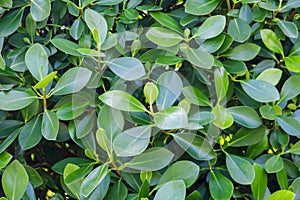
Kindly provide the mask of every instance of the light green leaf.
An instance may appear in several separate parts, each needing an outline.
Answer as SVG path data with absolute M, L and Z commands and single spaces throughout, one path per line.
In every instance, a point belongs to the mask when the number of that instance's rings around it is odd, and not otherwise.
M 154 200 L 164 200 L 168 199 L 177 200 L 182 200 L 185 198 L 186 192 L 186 188 L 184 183 L 183 180 L 174 180 L 176 181 L 171 181 L 163 185 L 157 192 L 154 198 Z
M 159 92 L 157 86 L 153 83 L 149 82 L 148 81 L 145 85 L 143 90 L 145 98 L 146 98 L 146 102 L 148 102 L 151 106 L 154 103 L 158 96 Z
M 284 55 L 283 50 L 282 44 L 277 36 L 272 30 L 268 29 L 264 29 L 260 31 L 261 37 L 263 42 L 267 48 L 276 53 L 280 53 L 280 54 Z
M 258 54 L 261 48 L 257 45 L 252 43 L 245 43 L 240 45 L 239 45 L 235 47 L 231 50 L 225 54 L 222 56 L 224 56 L 230 59 L 240 61 L 248 61 L 254 59 Z
M 197 30 L 194 34 L 193 36 L 194 38 L 203 39 L 208 39 L 213 38 L 221 34 L 224 29 L 226 24 L 226 20 L 225 16 L 219 15 L 215 15 L 206 19 L 203 23 Z
M 229 81 L 228 74 L 224 67 L 220 67 L 220 68 L 215 69 L 214 74 L 214 79 L 216 95 L 218 99 L 218 103 L 219 102 L 225 97 L 229 86 Z
M 259 110 L 263 118 L 271 120 L 275 120 L 277 116 L 276 113 L 276 112 L 273 108 L 272 106 L 268 105 L 264 105 L 260 107 Z
M 231 140 L 228 145 L 230 146 L 237 147 L 244 146 L 248 146 L 256 144 L 260 142 L 267 133 L 267 130 L 265 126 L 261 126 L 261 127 L 254 129 L 241 128 L 234 134 L 232 139 Z
M 6 1 L 1 1 L 0 3 L 0 7 L 11 8 L 13 4 L 12 0 L 4 0 Z
M 158 45 L 164 47 L 170 47 L 175 45 L 182 41 L 183 39 L 180 35 L 173 31 L 165 28 L 159 27 L 151 27 L 146 34 L 146 36 L 149 40 Z M 166 39 L 167 38 L 169 39 Z
M 216 118 L 214 119 L 213 124 L 222 129 L 224 129 L 228 128 L 234 123 L 234 119 L 231 113 L 227 111 L 227 109 L 220 105 L 217 105 L 213 108 L 212 113 Z
M 162 12 L 150 12 L 151 17 L 161 24 L 162 25 L 170 29 L 175 31 L 180 34 L 183 32 L 179 25 L 177 21 L 167 14 Z
M 48 57 L 47 53 L 45 49 L 41 44 L 37 43 L 36 43 L 29 48 L 25 55 L 25 61 L 26 65 L 30 72 L 36 79 L 40 81 L 41 80 L 48 74 L 48 63 L 49 65 Z
M 36 21 L 42 21 L 46 19 L 50 14 L 51 7 L 50 0 L 32 0 L 31 3 L 30 8 L 30 12 L 32 16 L 32 18 Z
M 42 127 L 42 135 L 48 140 L 55 140 L 57 137 L 58 132 L 59 128 L 59 120 L 57 114 L 51 111 L 45 110 L 43 114 Z
M 177 133 L 172 135 L 181 148 L 182 148 L 190 155 L 195 159 L 198 160 L 209 160 L 213 159 L 216 155 L 210 143 L 202 137 L 198 135 L 190 133 Z
M 83 56 L 78 50 L 78 49 L 82 48 L 79 45 L 66 39 L 60 38 L 55 38 L 49 41 L 57 48 L 63 52 L 71 55 L 80 57 Z
M 3 173 L 2 178 L 2 186 L 5 194 L 8 199 L 14 200 L 21 199 L 25 192 L 29 182 L 29 179 L 27 174 L 26 171 L 22 165 L 18 160 L 14 160 L 11 164 L 7 166 L 7 167 Z
M 42 79 L 34 86 L 32 87 L 35 89 L 46 88 L 51 81 L 53 80 L 57 73 L 57 71 L 53 71 L 55 72 L 52 72 Z
M 250 107 L 246 106 L 235 106 L 227 109 L 227 111 L 231 113 L 235 121 L 243 126 L 247 128 L 255 128 L 259 127 L 262 123 L 256 111 Z
M 280 190 L 278 191 L 277 191 L 270 195 L 266 200 L 284 200 L 282 199 L 287 200 L 294 200 L 295 196 L 295 193 L 291 192 L 293 191 L 285 190 Z
M 232 182 L 226 177 L 221 174 L 217 173 L 218 172 L 211 171 L 209 178 L 209 190 L 212 197 L 216 200 L 229 200 L 233 194 L 234 187 L 233 186 Z
M 191 64 L 195 65 L 198 67 L 206 69 L 210 69 L 213 65 L 214 61 L 214 59 L 212 55 L 204 51 L 199 48 L 200 49 L 195 49 L 188 47 L 185 48 L 187 49 L 184 49 L 188 61 L 192 63 Z
M 171 107 L 164 110 L 155 113 L 154 118 L 155 125 L 159 128 L 165 130 L 182 128 L 186 127 L 188 123 L 187 113 L 185 112 L 183 108 L 179 107 Z
M 290 77 L 284 82 L 284 83 L 280 93 L 281 98 L 279 99 L 282 101 L 287 101 L 295 97 L 299 94 L 300 94 L 300 84 L 299 86 L 300 79 L 300 75 L 294 75 Z
M 68 163 L 64 169 L 63 176 L 64 182 L 68 188 L 76 198 L 80 199 L 80 186 L 82 183 L 84 179 L 85 178 L 78 179 L 77 181 L 71 182 L 66 181 L 67 177 L 68 177 L 72 174 L 77 170 L 81 168 L 80 167 L 74 164 L 70 163 L 69 164 Z
M 147 110 L 143 104 L 134 97 L 127 93 L 123 91 L 117 90 L 112 90 L 114 91 L 109 91 L 99 96 L 99 99 L 107 105 L 114 108 L 118 110 L 132 112 L 146 112 Z
M 105 41 L 107 34 L 108 29 L 107 28 L 107 24 L 105 19 L 102 15 L 95 11 L 91 9 L 86 9 L 84 12 L 84 19 L 89 28 L 91 32 L 94 32 L 94 29 L 97 30 L 97 38 L 101 41 L 97 42 L 96 40 L 96 42 L 101 44 Z
M 6 65 L 5 62 L 5 61 L 2 55 L 1 54 L 0 52 L 0 68 L 1 70 L 5 70 Z
M 262 80 L 270 83 L 275 86 L 280 81 L 282 74 L 282 70 L 281 70 L 277 68 L 270 68 L 263 71 L 263 72 L 259 74 L 259 76 L 255 79 L 260 80 Z
M 292 146 L 291 147 L 290 149 L 285 152 L 287 153 L 291 153 L 296 155 L 300 155 L 300 141 L 297 142 L 297 143 Z
M 127 130 L 120 134 L 116 136 L 116 137 L 113 142 L 113 147 L 115 151 L 117 156 L 126 157 L 134 156 L 139 154 L 143 152 L 147 147 L 150 141 L 151 131 L 151 127 L 149 126 L 139 126 Z
M 218 5 L 220 1 L 221 0 L 187 0 L 185 6 L 185 12 L 190 14 L 197 15 L 206 15 L 212 12 Z
M 246 80 L 241 82 L 241 85 L 243 89 L 250 97 L 259 102 L 273 102 L 279 100 L 279 93 L 277 89 L 271 84 L 268 82 L 260 80 Z
M 278 20 L 277 23 L 278 26 L 287 37 L 292 38 L 298 38 L 298 29 L 295 23 L 283 20 Z
M 255 173 L 255 177 L 251 185 L 251 189 L 253 193 L 253 196 L 255 200 L 263 200 L 266 192 L 268 180 L 268 178 L 264 170 L 260 165 L 255 163 L 253 166 L 254 166 Z
M 117 58 L 112 60 L 108 62 L 108 65 L 113 72 L 120 77 L 125 80 L 133 81 L 142 77 L 146 74 L 144 67 L 140 60 L 136 59 L 138 58 L 127 57 L 123 57 L 121 58 Z
M 201 106 L 211 106 L 210 100 L 209 100 L 207 96 L 200 91 L 200 90 L 195 87 L 191 86 L 187 86 L 183 88 L 182 91 L 185 97 L 193 104 Z
M 133 158 L 129 163 L 128 169 L 129 168 L 144 171 L 156 171 L 163 168 L 168 165 L 174 156 L 174 154 L 168 150 L 164 148 L 157 147 L 153 147 L 148 149 L 142 153 Z
M 280 118 L 279 116 L 276 120 L 280 127 L 288 134 L 294 136 L 298 136 L 300 135 L 300 131 L 299 129 L 300 125 L 300 121 L 299 123 L 295 118 L 292 117 L 282 116 Z
M 37 145 L 40 141 L 42 137 L 41 127 L 42 123 L 41 119 L 37 117 L 35 117 L 25 124 L 20 133 L 18 139 L 20 147 L 21 145 L 22 150 L 26 150 L 31 148 Z
M 288 70 L 294 72 L 300 72 L 300 56 L 289 56 L 287 57 L 286 57 L 283 59 Z
M 251 34 L 251 27 L 244 21 L 239 18 L 233 18 L 235 19 L 231 19 L 228 26 L 228 34 L 232 36 L 234 40 L 234 41 L 242 43 L 249 39 L 249 38 Z
M 193 185 L 194 182 L 198 179 L 198 175 L 200 171 L 200 170 L 199 166 L 192 162 L 190 161 L 184 160 L 182 161 L 178 161 L 174 163 L 170 166 L 167 169 L 163 174 L 159 180 L 158 184 L 157 182 L 157 187 L 159 187 L 164 184 L 171 181 L 178 180 L 183 180 L 185 184 L 186 187 L 188 188 Z
M 12 155 L 5 151 L 1 153 L 0 154 L 0 169 L 2 169 L 7 166 L 13 157 Z
M 255 172 L 253 167 L 248 160 L 247 160 L 235 155 L 226 153 L 226 165 L 229 173 L 233 180 L 240 184 L 244 185 L 248 185 L 252 183 L 254 179 L 255 175 Z
M 281 171 L 283 167 L 283 161 L 281 157 L 279 156 L 281 155 L 271 155 L 273 156 L 269 158 L 265 163 L 265 169 L 267 173 L 275 173 Z
M 0 106 L 0 110 L 4 110 L 9 111 L 19 110 L 29 105 L 34 102 L 37 98 L 32 92 L 20 91 L 14 90 L 10 90 L 12 91 L 4 92 L 0 92 L 0 102 L 1 102 Z
M 62 95 L 74 93 L 78 92 L 85 87 L 85 86 L 88 82 L 91 76 L 92 72 L 89 70 L 85 68 L 81 67 L 75 67 L 70 69 L 66 72 L 63 75 L 58 81 L 56 85 L 53 90 L 53 94 L 56 95 Z
M 23 15 L 24 9 L 22 8 L 18 10 L 17 9 L 10 13 L 5 15 L 4 17 L 1 17 L 0 22 L 0 28 L 1 26 L 0 33 L 0 37 L 5 37 L 10 35 L 15 32 L 18 28 L 21 22 Z
M 75 101 L 74 99 L 74 101 L 63 104 L 62 106 L 58 108 L 57 113 L 59 119 L 64 120 L 70 120 L 74 119 L 80 115 L 85 111 L 86 111 L 87 107 L 89 106 L 89 102 L 87 101 Z

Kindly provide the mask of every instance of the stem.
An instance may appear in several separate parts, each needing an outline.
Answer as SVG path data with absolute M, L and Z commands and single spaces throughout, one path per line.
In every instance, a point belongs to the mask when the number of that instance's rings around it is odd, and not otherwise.
M 44 110 L 47 110 L 47 99 L 46 88 L 43 88 L 43 95 L 42 100 L 43 98 L 43 104 Z
M 228 9 L 229 12 L 231 9 L 231 7 L 230 0 L 226 0 L 227 5 Z

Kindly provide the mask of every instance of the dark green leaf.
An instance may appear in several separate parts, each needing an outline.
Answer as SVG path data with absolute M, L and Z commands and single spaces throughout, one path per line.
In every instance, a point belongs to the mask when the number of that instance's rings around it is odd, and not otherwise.
M 164 26 L 170 29 L 175 31 L 180 34 L 182 34 L 182 32 L 183 32 L 178 23 L 178 22 L 171 17 L 169 15 L 162 12 L 150 12 L 150 15 L 158 22 Z
M 220 1 L 221 0 L 187 0 L 185 8 L 185 12 L 190 14 L 197 15 L 205 15 L 210 13 L 216 8 Z
M 249 39 L 249 38 L 251 34 L 251 28 L 246 22 L 239 18 L 233 18 L 235 19 L 231 19 L 228 26 L 228 34 L 232 36 L 235 42 L 236 41 L 241 43 L 244 42 Z
M 1 18 L 0 21 L 0 28 L 1 26 L 0 33 L 0 37 L 5 37 L 10 35 L 15 32 L 18 28 L 21 22 L 24 10 L 22 7 L 20 10 L 17 10 L 17 9 Z
M 211 171 L 209 178 L 209 190 L 212 197 L 217 200 L 229 200 L 233 194 L 233 190 L 234 188 L 232 182 L 227 178 L 221 174 Z
M 261 126 L 261 127 L 254 129 L 241 128 L 238 132 L 234 134 L 233 138 L 231 140 L 228 145 L 236 147 L 253 145 L 259 143 L 267 133 L 267 130 L 265 126 Z
M 77 57 L 84 56 L 77 50 L 82 47 L 79 46 L 79 45 L 66 39 L 60 38 L 55 38 L 50 41 L 56 48 L 57 48 L 63 52 L 67 54 L 68 54 L 75 56 L 79 56 Z
M 271 173 L 280 172 L 278 171 L 282 170 L 283 166 L 283 161 L 281 157 L 279 156 L 281 155 L 274 155 L 268 159 L 265 163 L 265 169 L 267 173 Z
M 246 106 L 235 106 L 227 109 L 227 111 L 231 113 L 235 121 L 240 124 L 247 128 L 255 128 L 259 127 L 262 123 L 256 111 L 250 107 Z
M 18 139 L 20 147 L 21 145 L 22 150 L 26 150 L 31 148 L 37 145 L 40 141 L 42 137 L 42 130 L 41 132 L 42 121 L 40 118 L 36 117 L 35 117 L 25 124 L 20 133 Z
M 34 102 L 37 98 L 32 92 L 20 91 L 12 90 L 8 92 L 0 92 L 0 99 L 1 103 L 0 106 L 0 110 L 19 110 L 29 105 Z
M 260 48 L 258 45 L 251 43 L 245 43 L 240 45 L 239 45 L 235 47 L 223 56 L 224 56 L 230 59 L 234 60 L 243 61 L 247 61 L 251 60 L 257 56 L 260 50 Z
M 42 21 L 46 19 L 50 14 L 51 4 L 50 5 L 50 0 L 32 0 L 31 3 L 30 8 L 30 12 L 32 16 L 35 21 Z
M 226 21 L 226 20 L 225 16 L 217 15 L 216 15 L 206 19 L 196 32 L 194 33 L 193 37 L 201 39 L 209 39 L 217 36 L 220 34 L 221 34 L 225 27 Z
M 42 135 L 48 140 L 55 140 L 57 137 L 58 132 L 59 128 L 59 120 L 57 114 L 51 111 L 45 110 L 43 115 L 42 126 Z

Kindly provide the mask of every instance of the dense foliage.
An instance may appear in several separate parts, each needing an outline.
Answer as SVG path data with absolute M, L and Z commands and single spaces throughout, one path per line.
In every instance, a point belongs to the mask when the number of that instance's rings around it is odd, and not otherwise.
M 0 199 L 43 199 L 132 200 L 137 199 L 172 200 L 226 199 L 283 200 L 300 199 L 300 113 L 299 109 L 300 79 L 300 19 L 300 0 L 79 0 L 0 0 L 0 174 L 1 180 Z

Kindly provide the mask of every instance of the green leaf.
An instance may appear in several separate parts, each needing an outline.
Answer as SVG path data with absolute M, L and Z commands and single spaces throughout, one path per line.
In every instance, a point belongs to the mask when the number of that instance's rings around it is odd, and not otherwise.
M 225 54 L 222 56 L 224 56 L 230 59 L 240 61 L 248 61 L 254 59 L 258 54 L 261 48 L 257 45 L 252 43 L 245 43 L 240 45 L 239 45 L 235 47 L 231 50 Z
M 250 107 L 246 106 L 235 106 L 227 109 L 227 111 L 231 113 L 235 121 L 243 126 L 247 128 L 255 128 L 259 127 L 262 123 L 256 111 Z
M 231 140 L 228 145 L 230 146 L 237 147 L 244 146 L 248 146 L 256 144 L 260 142 L 267 133 L 267 130 L 265 126 L 261 126 L 261 127 L 255 129 L 251 129 L 243 128 L 239 129 L 237 133 L 234 134 L 232 139 Z
M 97 187 L 97 186 L 101 184 L 101 183 L 107 175 L 108 176 L 109 171 L 108 170 L 108 166 L 105 164 L 102 165 L 98 167 L 93 170 L 89 174 L 84 180 L 81 186 L 80 190 L 80 194 L 84 196 L 84 197 L 88 197 Z
M 32 16 L 32 18 L 36 21 L 42 21 L 46 19 L 50 14 L 51 7 L 50 0 L 32 0 L 31 3 L 30 8 L 30 12 Z
M 220 102 L 226 95 L 229 85 L 228 73 L 227 72 L 224 67 L 219 67 L 221 68 L 217 68 L 214 72 L 214 77 L 215 87 L 216 95 L 218 99 L 218 102 Z
M 148 81 L 145 85 L 143 90 L 145 98 L 146 98 L 146 102 L 148 102 L 151 106 L 154 103 L 158 96 L 159 92 L 157 86 L 153 83 L 149 82 Z
M 157 182 L 157 187 L 159 187 L 168 182 L 176 180 L 183 180 L 185 184 L 186 188 L 188 188 L 193 185 L 198 178 L 198 175 L 200 171 L 199 166 L 192 162 L 190 161 L 185 160 L 181 161 L 178 161 L 174 163 L 170 166 L 167 169 L 163 174 L 159 180 L 158 184 Z
M 118 110 L 132 112 L 147 112 L 147 110 L 143 104 L 134 97 L 127 93 L 123 91 L 117 90 L 112 90 L 114 91 L 109 91 L 99 96 L 99 99 L 104 103 L 109 106 L 114 108 Z
M 229 200 L 233 194 L 234 187 L 233 186 L 232 182 L 226 177 L 221 174 L 217 173 L 218 172 L 211 171 L 209 178 L 209 190 L 212 197 L 216 200 Z
M 205 40 L 201 45 L 202 49 L 203 49 L 207 52 L 210 53 L 214 53 L 219 50 L 222 46 L 224 42 L 226 37 L 225 34 L 219 34 L 219 35 L 213 38 Z
M 268 159 L 265 163 L 265 169 L 267 173 L 275 173 L 281 171 L 283 167 L 283 161 L 281 157 L 279 156 L 281 155 L 274 155 Z
M 129 168 L 144 171 L 156 171 L 163 168 L 168 165 L 174 156 L 174 154 L 168 150 L 164 148 L 157 147 L 153 147 L 148 149 L 142 153 L 133 158 L 129 163 L 128 169 Z
M 183 88 L 182 91 L 185 97 L 193 104 L 201 106 L 211 106 L 210 100 L 209 100 L 207 96 L 200 91 L 200 90 L 195 87 L 191 86 L 187 86 Z
M 25 124 L 20 133 L 18 139 L 20 147 L 21 145 L 22 150 L 26 150 L 31 148 L 37 145 L 40 141 L 42 137 L 41 126 L 42 126 L 42 122 L 40 118 L 36 117 L 35 117 Z
M 12 155 L 5 151 L 5 152 L 0 153 L 0 169 L 2 169 L 7 166 L 13 157 Z
M 35 86 L 32 87 L 35 89 L 46 88 L 52 80 L 53 80 L 57 73 L 57 71 L 53 71 L 55 72 L 52 72 L 45 77 L 40 80 Z
M 215 15 L 206 19 L 203 23 L 197 30 L 194 34 L 193 37 L 199 39 L 208 39 L 213 38 L 221 34 L 224 29 L 226 24 L 226 20 L 225 16 L 219 15 Z
M 10 13 L 5 15 L 4 17 L 1 17 L 0 22 L 0 28 L 1 26 L 0 33 L 0 37 L 5 37 L 10 35 L 15 32 L 18 28 L 21 22 L 23 15 L 24 9 L 22 8 L 18 10 L 17 9 Z
M 105 41 L 107 35 L 108 27 L 107 29 L 107 24 L 105 19 L 102 15 L 95 11 L 91 9 L 86 9 L 84 12 L 84 19 L 87 25 L 91 32 L 94 32 L 94 30 L 97 30 L 97 36 L 98 40 L 101 40 L 98 42 L 96 40 L 96 42 L 101 44 Z
M 43 184 L 43 180 L 40 175 L 37 171 L 38 170 L 36 170 L 30 166 L 25 164 L 23 164 L 23 166 L 25 169 L 29 177 L 29 181 L 34 188 L 36 188 L 42 185 Z
M 151 27 L 146 34 L 146 36 L 149 40 L 158 45 L 164 47 L 170 47 L 175 45 L 182 41 L 183 39 L 180 35 L 173 31 L 165 28 L 159 27 Z M 169 39 L 166 39 L 167 38 Z
M 231 19 L 228 26 L 228 34 L 232 36 L 234 40 L 234 41 L 242 43 L 249 39 L 249 38 L 251 34 L 251 27 L 244 21 L 239 18 L 233 18 L 235 19 Z
M 254 179 L 255 175 L 255 172 L 253 167 L 248 160 L 247 160 L 235 155 L 226 153 L 226 165 L 229 173 L 233 180 L 240 184 L 244 185 L 248 185 L 252 183 Z
M 82 183 L 84 179 L 84 178 L 79 179 L 76 181 L 70 182 L 66 180 L 67 178 L 68 177 L 79 169 L 80 169 L 80 167 L 74 164 L 70 163 L 69 164 L 68 163 L 64 169 L 63 176 L 64 182 L 68 188 L 72 193 L 75 197 L 79 199 L 80 197 L 80 193 L 79 195 L 80 190 L 80 186 Z
M 276 120 L 280 127 L 288 134 L 294 136 L 299 136 L 300 134 L 299 128 L 300 126 L 300 122 L 298 121 L 294 118 L 292 117 L 283 116 L 276 118 Z
M 37 98 L 32 92 L 21 91 L 11 90 L 12 91 L 4 92 L 0 92 L 0 99 L 1 103 L 0 106 L 0 110 L 4 110 L 9 111 L 19 110 L 29 105 L 34 102 Z
M 92 72 L 89 70 L 85 68 L 81 67 L 75 67 L 70 69 L 66 72 L 63 75 L 58 81 L 56 85 L 53 90 L 53 94 L 56 95 L 62 95 L 74 93 L 78 92 L 82 89 L 83 89 L 90 79 Z
M 42 127 L 42 135 L 48 140 L 56 140 L 58 134 L 59 126 L 59 119 L 56 113 L 55 113 L 51 111 L 45 110 L 43 114 Z
M 113 142 L 113 147 L 117 156 L 126 157 L 134 156 L 139 154 L 143 152 L 147 147 L 150 141 L 151 131 L 151 127 L 149 126 L 139 126 L 127 130 L 120 134 L 116 136 Z
M 261 37 L 263 42 L 267 48 L 276 53 L 280 53 L 280 54 L 284 55 L 283 50 L 282 44 L 277 36 L 272 30 L 268 29 L 264 29 L 260 31 Z
M 10 133 L 8 137 L 6 137 L 6 139 L 1 142 L 0 147 L 0 153 L 3 153 L 14 141 L 19 134 L 20 130 L 18 129 L 16 130 L 11 133 Z
M 12 0 L 4 0 L 6 1 L 1 1 L 0 3 L 0 7 L 11 8 L 13 4 Z
M 159 128 L 165 130 L 182 128 L 186 127 L 188 123 L 187 113 L 185 112 L 183 108 L 179 107 L 171 107 L 166 109 L 165 109 L 156 113 L 155 112 L 154 119 L 155 125 Z
M 298 38 L 298 29 L 295 23 L 283 20 L 278 20 L 277 23 L 278 26 L 285 35 L 290 38 Z
M 270 195 L 266 200 L 284 200 L 282 199 L 287 200 L 294 200 L 295 196 L 295 193 L 292 192 L 288 190 L 281 190 L 277 191 Z
M 220 105 L 217 105 L 213 108 L 212 113 L 216 118 L 214 119 L 213 124 L 222 129 L 224 129 L 228 128 L 234 123 L 234 119 L 232 115 L 227 109 Z
M 255 200 L 263 200 L 266 192 L 268 180 L 268 178 L 264 170 L 260 165 L 255 163 L 254 166 L 255 173 L 255 177 L 251 185 L 251 189 L 253 193 L 253 196 Z
M 192 64 L 198 67 L 206 69 L 210 69 L 213 65 L 214 61 L 214 59 L 212 55 L 204 51 L 199 48 L 200 49 L 194 49 L 189 47 L 185 47 L 188 49 L 184 49 L 185 53 L 186 53 L 187 59 Z
M 190 155 L 195 159 L 198 160 L 210 160 L 214 158 L 215 158 L 216 155 L 210 143 L 202 137 L 198 135 L 190 133 L 177 133 L 172 135 L 177 143 L 182 148 Z
M 76 40 L 78 40 L 81 36 L 84 30 L 84 24 L 81 19 L 82 18 L 79 18 L 75 20 L 70 28 L 70 35 Z
M 275 87 L 271 84 L 268 82 L 260 80 L 246 80 L 241 82 L 241 85 L 243 89 L 250 97 L 259 102 L 273 102 L 279 100 L 279 93 Z
M 300 72 L 300 56 L 289 56 L 287 57 L 286 57 L 283 59 L 288 70 L 294 72 Z
M 259 76 L 255 79 L 260 80 L 262 80 L 270 83 L 274 86 L 277 85 L 281 78 L 282 74 L 282 70 L 275 68 L 270 68 L 263 71 L 263 72 L 259 74 Z
M 68 54 L 79 57 L 84 56 L 77 50 L 81 48 L 79 45 L 66 39 L 60 38 L 55 38 L 49 41 L 57 48 L 63 52 L 67 54 Z
M 120 180 L 116 182 L 113 186 L 109 188 L 109 191 L 107 195 L 107 199 L 110 200 L 125 200 L 127 196 L 128 192 L 128 190 L 124 183 L 123 184 L 122 179 L 120 179 Z
M 1 54 L 0 52 L 0 68 L 1 70 L 5 70 L 6 64 L 5 65 L 5 60 L 4 60 L 2 55 Z
M 21 199 L 25 192 L 29 182 L 29 179 L 27 174 L 26 171 L 22 165 L 18 160 L 14 160 L 11 164 L 7 166 L 7 167 L 3 173 L 2 178 L 2 186 L 5 194 L 8 199 L 13 199 L 13 200 L 17 199 Z
M 184 183 L 183 180 L 174 180 L 176 181 L 171 181 L 163 185 L 157 192 L 154 198 L 154 200 L 158 200 L 173 199 L 183 200 L 185 198 L 186 192 L 186 188 Z
M 29 48 L 25 55 L 25 61 L 26 65 L 30 72 L 36 79 L 40 81 L 41 80 L 48 74 L 48 66 L 49 64 L 48 57 L 47 53 L 45 49 L 41 44 L 37 43 L 36 43 Z
M 263 118 L 271 120 L 275 120 L 277 116 L 276 113 L 276 111 L 271 107 L 273 106 L 268 105 L 264 105 L 260 107 L 259 110 Z
M 190 14 L 197 15 L 206 15 L 212 12 L 218 5 L 220 1 L 221 0 L 187 0 L 185 6 L 185 12 Z
M 178 23 L 178 22 L 171 17 L 167 14 L 162 12 L 150 12 L 151 17 L 154 19 L 162 25 L 170 29 L 175 31 L 180 34 L 182 34 L 182 32 L 183 32 Z
M 164 65 L 175 65 L 182 62 L 184 59 L 182 57 L 172 56 L 160 56 L 162 57 L 158 57 L 155 61 L 155 63 L 156 63 Z
M 284 83 L 280 93 L 281 98 L 279 99 L 282 101 L 287 101 L 295 97 L 299 94 L 300 94 L 300 89 L 299 85 L 300 79 L 300 75 L 294 75 L 290 77 L 284 82 Z
M 70 120 L 74 119 L 80 115 L 85 111 L 86 111 L 87 107 L 89 106 L 89 102 L 87 101 L 75 101 L 74 99 L 74 101 L 63 104 L 62 106 L 58 108 L 57 113 L 59 119 L 64 120 Z
M 285 152 L 287 153 L 291 153 L 296 155 L 300 155 L 300 142 L 299 140 L 296 144 L 292 145 L 290 149 Z
M 112 60 L 108 62 L 108 65 L 113 72 L 120 77 L 125 80 L 132 81 L 138 79 L 142 77 L 146 74 L 144 67 L 140 60 L 139 60 L 135 58 L 127 57 L 123 57 L 121 58 L 117 58 Z

